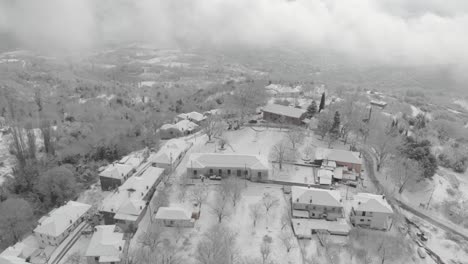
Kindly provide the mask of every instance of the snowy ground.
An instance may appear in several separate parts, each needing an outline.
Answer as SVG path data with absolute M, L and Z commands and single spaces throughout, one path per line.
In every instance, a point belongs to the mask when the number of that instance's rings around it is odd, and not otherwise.
M 1 185 L 8 175 L 12 173 L 12 167 L 14 166 L 15 160 L 14 156 L 12 156 L 9 152 L 9 148 L 10 136 L 6 135 L 2 135 L 0 132 L 0 185 Z

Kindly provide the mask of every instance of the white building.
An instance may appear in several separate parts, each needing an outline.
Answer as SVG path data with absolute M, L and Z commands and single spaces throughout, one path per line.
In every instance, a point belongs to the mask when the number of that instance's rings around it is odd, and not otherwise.
M 123 250 L 125 243 L 123 238 L 124 234 L 116 231 L 116 225 L 102 225 L 95 227 L 95 231 L 92 237 L 88 247 L 85 255 L 87 259 L 87 264 L 118 264 L 122 263 L 123 257 Z
M 268 163 L 264 158 L 256 155 L 238 154 L 203 153 L 194 153 L 190 155 L 187 165 L 187 175 L 191 177 L 198 177 L 201 175 L 216 175 L 224 177 L 235 176 L 258 181 L 263 180 L 268 178 Z
M 359 193 L 354 196 L 354 202 L 351 213 L 350 217 L 351 223 L 358 226 L 367 227 L 374 229 L 388 230 L 391 225 L 391 220 L 393 213 L 392 209 L 383 195 L 379 195 L 367 193 Z
M 305 187 L 291 186 L 293 217 L 304 218 L 312 218 L 319 219 L 336 220 L 343 217 L 343 207 L 341 195 L 339 191 Z
M 156 221 L 160 222 L 164 225 L 170 227 L 193 227 L 194 225 L 195 219 L 192 218 L 192 213 L 184 208 L 180 207 L 172 206 L 170 207 L 160 207 L 157 212 L 155 218 Z
M 188 120 L 198 124 L 202 122 L 202 121 L 206 119 L 206 115 L 205 117 L 203 114 L 196 112 L 191 112 L 189 113 L 183 113 L 178 115 L 177 117 L 178 121 L 184 120 Z
M 39 219 L 39 224 L 33 231 L 38 241 L 41 248 L 45 248 L 47 246 L 58 246 L 80 223 L 86 220 L 87 215 L 91 207 L 91 205 L 81 203 L 72 201 L 69 201 L 68 203 L 61 207 L 54 209 L 47 215 Z
M 106 167 L 106 169 L 99 174 L 101 187 L 102 190 L 106 191 L 114 189 L 121 185 L 132 175 L 134 171 L 134 167 L 132 165 L 116 163 L 113 163 Z
M 158 152 L 154 153 L 149 156 L 148 161 L 152 163 L 152 165 L 160 168 L 164 168 L 166 173 L 172 169 L 177 166 L 182 159 L 189 148 L 191 147 L 192 143 L 189 143 L 182 139 L 171 139 L 165 143 Z
M 105 198 L 101 207 L 99 210 L 104 217 L 104 221 L 106 225 L 116 224 L 124 230 L 132 226 L 136 228 L 143 215 L 142 213 L 146 208 L 146 203 L 151 199 L 157 185 L 162 179 L 164 169 L 150 166 L 140 175 L 131 177 L 113 193 Z

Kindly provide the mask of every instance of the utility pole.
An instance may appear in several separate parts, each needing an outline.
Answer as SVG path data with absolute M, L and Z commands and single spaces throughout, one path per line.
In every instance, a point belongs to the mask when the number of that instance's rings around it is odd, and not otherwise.
M 428 210 L 429 206 L 433 196 L 435 189 L 435 185 L 432 191 L 426 206 L 426 210 Z

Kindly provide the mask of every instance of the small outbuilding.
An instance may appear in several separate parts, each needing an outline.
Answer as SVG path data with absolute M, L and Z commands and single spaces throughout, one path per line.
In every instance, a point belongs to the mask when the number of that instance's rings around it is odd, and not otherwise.
M 168 227 L 194 227 L 195 219 L 192 218 L 192 213 L 184 208 L 178 207 L 160 207 L 156 213 L 155 220 L 163 224 Z

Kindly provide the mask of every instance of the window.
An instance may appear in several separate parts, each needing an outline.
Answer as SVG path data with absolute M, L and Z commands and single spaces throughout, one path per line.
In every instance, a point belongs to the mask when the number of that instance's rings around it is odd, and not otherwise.
M 97 262 L 99 259 L 99 257 L 97 256 L 94 258 Z
M 312 217 L 315 217 L 315 213 L 312 213 Z
M 258 172 L 257 174 L 260 179 L 261 177 L 261 172 Z
M 246 175 L 248 175 L 248 171 L 246 169 L 244 172 L 244 175 L 248 176 Z
M 366 216 L 366 212 L 364 210 L 362 213 L 362 216 Z
M 213 174 L 213 169 L 209 169 L 209 173 L 212 174 Z
M 360 219 L 360 222 L 364 222 L 364 219 Z
M 197 170 L 193 170 L 193 175 L 197 175 Z
M 218 171 L 219 175 L 222 175 L 222 169 L 219 169 Z
M 231 175 L 231 170 L 229 168 L 227 171 L 228 176 L 229 175 Z

